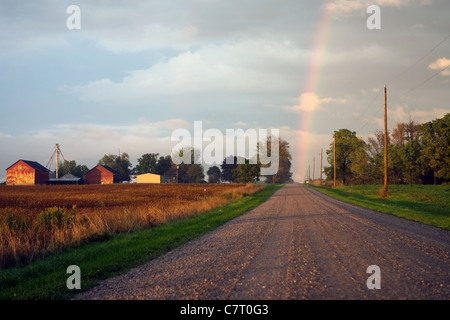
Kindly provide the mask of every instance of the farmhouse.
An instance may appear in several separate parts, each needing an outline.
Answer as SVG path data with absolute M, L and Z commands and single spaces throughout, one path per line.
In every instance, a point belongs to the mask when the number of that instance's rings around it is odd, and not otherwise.
M 21 159 L 6 169 L 6 176 L 7 174 L 6 183 L 8 185 L 22 185 L 45 184 L 48 182 L 50 174 L 49 170 L 37 162 L 34 161 L 24 160 Z
M 137 175 L 136 182 L 139 183 L 161 183 L 161 176 L 156 174 L 147 173 L 145 174 Z
M 119 173 L 115 170 L 105 165 L 97 165 L 85 174 L 84 181 L 85 184 L 111 184 L 119 182 Z

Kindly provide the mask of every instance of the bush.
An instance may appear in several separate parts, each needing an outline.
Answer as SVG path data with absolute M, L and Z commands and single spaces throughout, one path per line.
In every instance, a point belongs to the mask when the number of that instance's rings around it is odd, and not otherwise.
M 4 221 L 2 221 L 11 232 L 23 232 L 28 229 L 30 225 L 30 220 L 26 217 L 18 216 L 8 213 L 7 213 L 2 220 Z
M 63 207 L 55 207 L 47 208 L 43 211 L 37 216 L 37 224 L 40 229 L 47 229 L 58 228 L 69 227 L 75 222 L 76 218 L 76 208 L 77 207 L 73 206 L 71 211 L 69 211 Z

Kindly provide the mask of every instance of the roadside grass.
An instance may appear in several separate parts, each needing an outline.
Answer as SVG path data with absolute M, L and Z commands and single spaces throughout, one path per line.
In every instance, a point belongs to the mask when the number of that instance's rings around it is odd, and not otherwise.
M 269 185 L 261 191 L 241 198 L 234 202 L 210 211 L 188 218 L 131 233 L 114 235 L 105 241 L 84 244 L 80 247 L 65 249 L 62 253 L 55 254 L 20 267 L 12 267 L 0 270 L 0 299 L 35 300 L 70 299 L 76 294 L 89 289 L 106 279 L 123 273 L 131 268 L 155 258 L 218 227 L 228 221 L 254 208 L 264 202 L 283 185 Z M 71 290 L 67 288 L 66 281 L 71 274 L 65 272 L 70 265 L 78 265 L 81 271 L 81 290 Z
M 364 207 L 377 211 L 412 220 L 444 229 L 450 230 L 450 185 L 389 185 L 389 196 L 380 199 L 379 192 L 382 187 L 381 185 L 364 185 L 362 186 L 349 186 L 332 188 L 312 186 L 313 188 L 333 197 Z

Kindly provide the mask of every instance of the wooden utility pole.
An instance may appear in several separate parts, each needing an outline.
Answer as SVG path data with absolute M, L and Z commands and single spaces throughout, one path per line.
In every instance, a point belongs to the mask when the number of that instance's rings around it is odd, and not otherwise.
M 386 84 L 384 87 L 384 195 L 387 196 L 388 194 L 388 141 L 387 120 L 387 93 Z
M 333 150 L 334 154 L 333 159 L 334 157 L 334 187 L 336 187 L 336 131 L 334 134 L 334 145 Z
M 323 150 L 321 147 L 320 162 L 321 162 L 320 169 L 320 186 L 322 186 L 322 164 L 323 156 L 322 154 Z
M 312 178 L 313 176 L 312 180 L 314 181 L 315 177 L 315 155 L 313 158 L 313 171 Z

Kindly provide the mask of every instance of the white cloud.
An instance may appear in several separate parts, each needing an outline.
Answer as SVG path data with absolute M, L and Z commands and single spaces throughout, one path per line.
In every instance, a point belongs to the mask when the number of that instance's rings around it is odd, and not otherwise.
M 173 144 L 170 139 L 172 131 L 177 128 L 191 126 L 185 119 L 170 119 L 158 122 L 151 122 L 142 117 L 138 122 L 125 125 L 79 124 L 62 124 L 53 126 L 49 129 L 21 135 L 10 135 L 0 134 L 0 145 L 9 151 L 0 156 L 0 162 L 5 168 L 19 159 L 35 160 L 45 166 L 51 157 L 55 143 L 59 143 L 60 147 L 65 159 L 74 160 L 80 164 L 85 164 L 89 167 L 94 166 L 104 154 L 116 154 L 120 151 L 129 153 L 132 164 L 136 165 L 136 159 L 145 153 L 151 152 L 169 155 Z
M 283 109 L 288 111 L 297 113 L 298 112 L 311 112 L 322 109 L 323 104 L 331 103 L 335 103 L 342 104 L 348 101 L 345 99 L 338 99 L 329 97 L 321 98 L 314 92 L 303 92 L 298 98 L 298 102 L 296 105 L 283 107 Z
M 64 86 L 60 88 L 64 91 L 74 93 L 82 100 L 89 101 L 113 101 L 117 103 L 124 103 L 149 101 L 154 96 L 168 96 L 188 94 L 216 93 L 225 94 L 250 94 L 263 91 L 267 93 L 278 93 L 296 89 L 294 79 L 299 76 L 294 72 L 306 66 L 308 53 L 277 41 L 268 43 L 267 41 L 257 39 L 250 41 L 218 45 L 213 44 L 203 46 L 195 51 L 185 51 L 167 61 L 162 61 L 146 69 L 130 71 L 120 82 L 114 82 L 110 79 L 106 78 L 74 86 Z
M 233 126 L 240 127 L 247 127 L 248 125 L 249 124 L 243 121 L 239 121 L 235 123 L 234 122 Z
M 333 17 L 339 20 L 347 17 L 352 14 L 357 13 L 360 15 L 366 15 L 366 9 L 371 5 L 377 5 L 381 8 L 392 7 L 398 8 L 408 6 L 418 2 L 421 5 L 427 5 L 431 4 L 432 0 L 419 0 L 421 1 L 413 0 L 357 0 L 359 1 L 351 0 L 337 0 L 330 2 L 326 3 L 323 7 L 333 13 Z
M 428 68 L 432 70 L 440 70 L 447 69 L 440 74 L 446 76 L 450 75 L 450 59 L 448 59 L 444 57 L 438 59 L 429 65 Z
M 430 110 L 412 110 L 411 113 L 412 119 L 418 122 L 423 123 L 431 121 L 439 118 L 443 118 L 448 112 L 449 114 L 449 109 L 438 108 L 434 108 Z
M 393 107 L 388 109 L 388 121 L 389 125 L 388 130 L 393 129 L 389 127 L 394 127 L 398 123 L 407 123 L 410 119 L 420 123 L 424 123 L 440 118 L 444 117 L 449 111 L 448 109 L 440 108 L 434 108 L 427 110 L 415 109 L 411 109 L 411 107 L 406 104 L 402 105 L 396 105 Z M 381 118 L 375 118 L 372 120 L 378 128 L 383 128 L 384 124 L 384 120 L 381 116 Z

